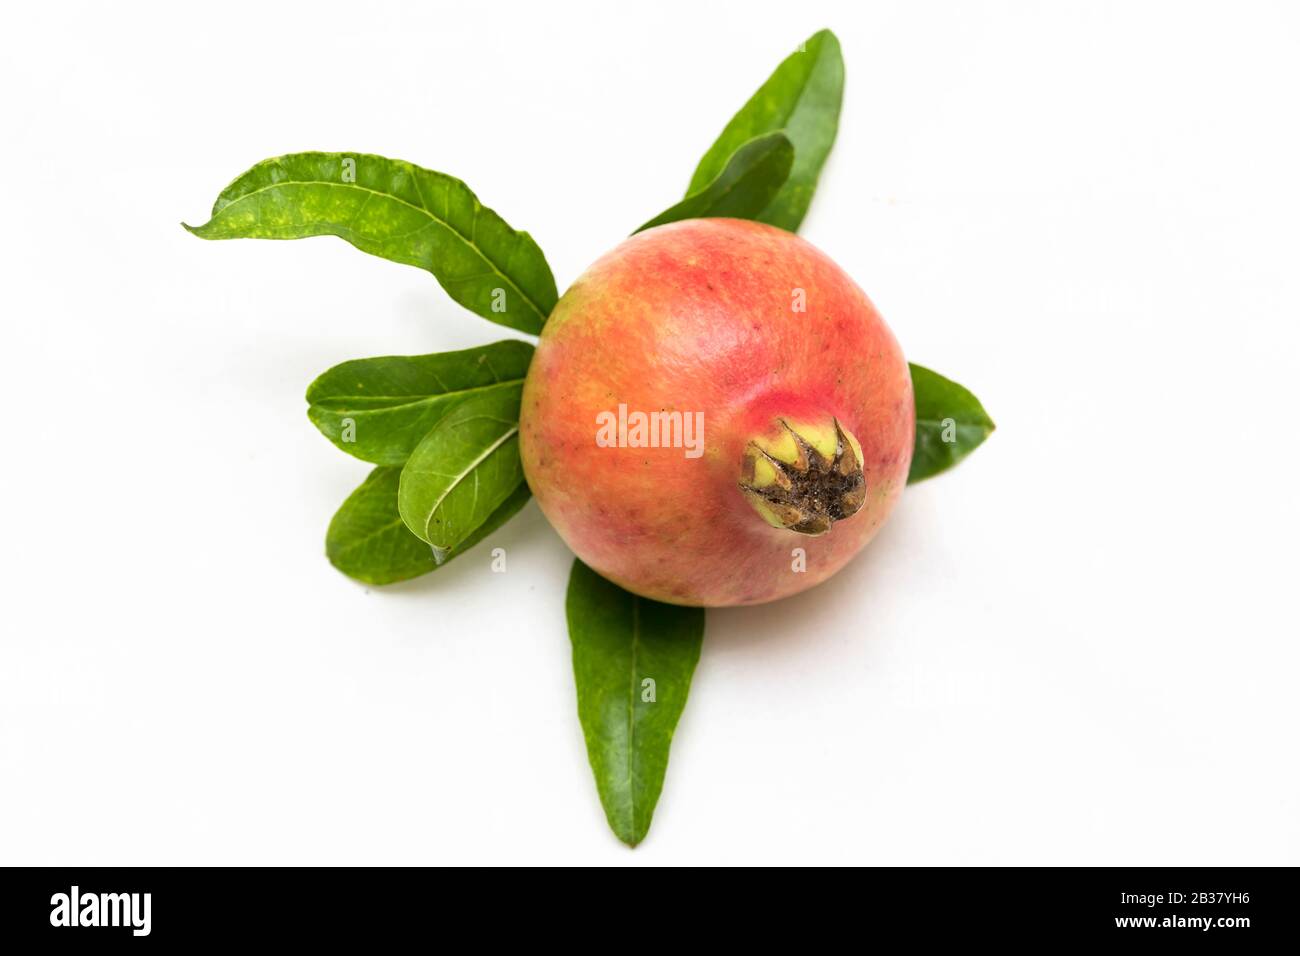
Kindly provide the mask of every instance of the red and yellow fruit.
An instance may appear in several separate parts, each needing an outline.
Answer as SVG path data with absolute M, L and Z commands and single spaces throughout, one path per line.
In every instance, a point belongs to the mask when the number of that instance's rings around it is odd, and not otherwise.
M 778 599 L 817 584 L 843 567 L 879 530 L 906 484 L 914 437 L 914 409 L 909 370 L 895 339 L 864 293 L 824 254 L 792 233 L 747 220 L 701 219 L 665 225 L 632 237 L 597 261 L 563 296 L 545 326 L 522 393 L 521 449 L 526 477 L 544 513 L 577 555 L 596 571 L 636 594 L 671 603 L 711 606 L 750 604 Z M 702 442 L 690 429 L 702 412 Z

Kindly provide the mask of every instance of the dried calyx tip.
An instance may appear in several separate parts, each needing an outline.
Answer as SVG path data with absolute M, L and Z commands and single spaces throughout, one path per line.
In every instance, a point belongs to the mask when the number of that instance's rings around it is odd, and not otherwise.
M 750 440 L 744 452 L 739 487 L 756 511 L 772 526 L 808 535 L 819 535 L 829 530 L 834 522 L 854 515 L 865 501 L 866 489 L 861 449 L 856 439 L 835 419 L 819 424 L 792 423 L 784 418 L 778 418 L 776 436 Z

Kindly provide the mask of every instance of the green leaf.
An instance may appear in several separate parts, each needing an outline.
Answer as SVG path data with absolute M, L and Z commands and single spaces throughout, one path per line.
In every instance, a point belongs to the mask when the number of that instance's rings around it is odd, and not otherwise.
M 406 528 L 397 511 L 397 491 L 401 468 L 377 467 L 345 501 L 331 520 L 326 537 L 326 553 L 332 565 L 346 575 L 367 584 L 382 585 L 412 578 L 433 571 L 437 567 L 431 549 Z
M 397 356 L 352 360 L 333 367 L 316 379 L 307 390 L 308 417 L 329 440 L 342 450 L 362 460 L 385 465 L 403 465 L 417 445 L 455 403 L 480 391 L 516 387 L 524 379 L 534 347 L 526 342 L 507 340 L 472 349 L 418 356 Z
M 528 233 L 514 230 L 495 212 L 483 206 L 461 180 L 402 161 L 366 154 L 306 152 L 264 160 L 237 178 L 216 200 L 209 223 L 185 229 L 205 239 L 255 238 L 292 239 L 322 235 L 339 236 L 366 253 L 428 270 L 456 301 L 488 320 L 530 333 L 538 333 L 558 298 L 554 278 L 540 249 Z
M 786 181 L 795 158 L 794 148 L 787 137 L 778 131 L 755 138 L 742 145 L 730 158 L 718 176 L 701 189 L 638 228 L 636 232 L 667 223 L 691 218 L 724 217 L 754 219 L 767 207 Z
M 996 427 L 976 397 L 962 386 L 930 370 L 915 364 L 910 364 L 916 411 L 916 438 L 908 481 L 913 483 L 943 472 L 956 465 L 987 438 Z
M 350 577 L 367 584 L 382 585 L 413 578 L 432 571 L 468 550 L 507 521 L 525 504 L 530 496 L 528 486 L 522 483 L 456 550 L 436 561 L 434 551 L 406 527 L 399 514 L 397 504 L 401 469 L 396 467 L 377 467 L 345 501 L 331 521 L 326 538 L 326 553 L 334 567 Z
M 806 41 L 802 49 L 789 55 L 732 119 L 701 160 L 690 183 L 689 196 L 719 175 L 735 150 L 758 135 L 782 129 L 794 145 L 795 158 L 788 180 L 757 220 L 796 232 L 812 199 L 820 173 L 836 137 L 844 80 L 844 67 L 837 38 L 828 30 L 821 30 Z
M 402 471 L 398 499 L 399 512 L 410 530 L 435 548 L 435 555 L 456 550 L 524 481 L 519 451 L 519 416 L 522 384 L 511 384 L 503 387 L 482 391 L 458 402 L 437 422 L 413 452 Z
M 634 847 L 646 836 L 661 791 L 674 731 L 684 707 L 704 636 L 705 610 L 660 603 L 630 594 L 575 559 L 567 592 L 566 611 L 572 645 L 579 718 L 586 740 L 589 759 L 609 825 L 620 840 Z

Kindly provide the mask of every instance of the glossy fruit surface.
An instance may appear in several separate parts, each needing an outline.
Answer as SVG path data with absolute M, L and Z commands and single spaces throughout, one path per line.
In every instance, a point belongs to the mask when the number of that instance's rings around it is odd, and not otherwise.
M 525 383 L 520 422 L 524 474 L 544 513 L 577 555 L 599 573 L 636 594 L 677 604 L 719 606 L 768 602 L 811 587 L 835 573 L 876 534 L 906 485 L 914 437 L 914 407 L 909 369 L 896 340 L 862 290 L 828 257 L 796 235 L 757 222 L 699 218 L 657 227 L 630 238 L 597 261 L 562 297 L 544 328 Z

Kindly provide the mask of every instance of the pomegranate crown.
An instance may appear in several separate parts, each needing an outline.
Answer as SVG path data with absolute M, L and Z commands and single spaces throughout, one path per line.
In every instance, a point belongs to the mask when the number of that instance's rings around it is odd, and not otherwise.
M 772 526 L 807 535 L 819 535 L 829 531 L 834 522 L 853 516 L 862 506 L 867 495 L 861 446 L 835 417 L 826 422 L 792 422 L 784 418 L 776 419 L 775 434 L 751 439 L 743 454 L 739 488 L 759 515 Z

